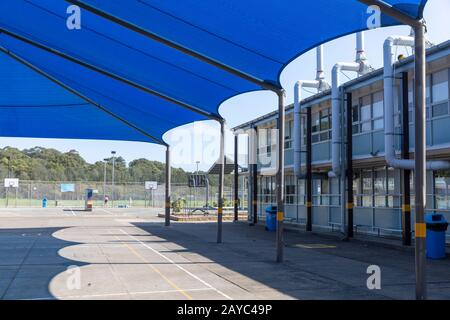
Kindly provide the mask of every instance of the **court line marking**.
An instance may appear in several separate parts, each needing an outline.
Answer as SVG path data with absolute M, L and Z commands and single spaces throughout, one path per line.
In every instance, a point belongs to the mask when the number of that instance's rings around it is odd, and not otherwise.
M 103 208 L 97 208 L 100 209 L 105 212 L 109 214 L 114 215 L 114 213 L 110 211 Z
M 185 296 L 188 300 L 193 300 L 193 297 L 180 288 L 172 281 L 161 272 L 161 271 L 151 264 L 151 262 L 149 261 L 140 254 L 132 247 L 128 244 L 122 241 L 116 236 L 113 237 L 118 241 L 119 241 L 125 246 L 135 255 L 144 262 L 145 262 L 147 266 L 151 268 L 152 270 L 158 274 L 171 286 L 178 292 Z
M 135 237 L 133 236 L 121 229 L 118 230 L 121 231 L 121 232 L 134 240 L 143 246 L 149 249 L 170 263 L 174 265 L 178 268 L 183 271 L 190 276 L 216 292 L 224 297 L 229 300 L 232 300 L 232 298 L 221 291 L 202 279 L 197 276 L 175 262 L 158 251 L 144 243 Z
M 82 299 L 86 298 L 107 297 L 119 296 L 134 295 L 156 294 L 167 293 L 175 293 L 181 290 L 173 290 L 148 291 L 123 293 L 107 293 L 103 294 L 81 295 L 74 295 L 55 297 L 43 297 L 39 298 L 19 299 L 22 300 L 43 300 L 66 299 Z M 181 291 L 187 292 L 206 291 L 213 290 L 209 288 L 195 288 L 193 289 L 184 289 Z

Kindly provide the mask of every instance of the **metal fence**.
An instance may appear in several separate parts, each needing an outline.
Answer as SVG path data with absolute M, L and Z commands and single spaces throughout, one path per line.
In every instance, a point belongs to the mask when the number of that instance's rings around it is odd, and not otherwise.
M 32 181 L 20 180 L 18 188 L 0 186 L 0 207 L 41 207 L 43 199 L 47 199 L 47 207 L 84 207 L 86 195 L 86 189 L 91 188 L 95 190 L 93 201 L 94 207 L 103 206 L 104 197 L 106 194 L 109 198 L 108 206 L 113 207 L 158 207 L 163 208 L 165 200 L 165 184 L 160 184 L 156 190 L 146 190 L 143 182 L 114 184 L 114 188 L 110 183 L 105 186 L 103 182 L 71 181 L 60 181 L 54 182 L 50 181 Z M 206 188 L 189 188 L 187 184 L 172 184 L 171 200 L 174 201 L 178 199 L 184 199 L 184 207 L 190 208 L 206 206 L 206 200 L 210 206 L 217 206 L 217 187 L 209 187 L 208 192 Z M 231 186 L 225 186 L 224 196 L 226 204 L 232 204 L 233 196 L 233 191 Z M 61 184 L 74 184 L 74 192 L 61 192 Z

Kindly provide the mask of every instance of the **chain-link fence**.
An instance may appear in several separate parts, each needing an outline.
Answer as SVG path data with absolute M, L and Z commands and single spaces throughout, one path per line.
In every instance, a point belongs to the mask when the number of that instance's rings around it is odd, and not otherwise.
M 94 189 L 93 206 L 96 207 L 104 206 L 104 199 L 105 195 L 109 197 L 108 207 L 158 207 L 163 208 L 165 201 L 165 184 L 159 184 L 156 190 L 146 190 L 143 182 L 114 184 L 114 188 L 110 183 L 105 186 L 103 182 L 70 182 L 64 181 L 60 182 L 32 181 L 20 180 L 18 188 L 0 186 L 0 207 L 41 207 L 44 197 L 47 201 L 47 207 L 84 207 L 86 196 L 86 189 L 90 188 Z M 175 201 L 179 199 L 183 199 L 183 208 L 187 209 L 192 208 L 208 206 L 217 206 L 217 187 L 211 186 L 208 188 L 189 188 L 187 184 L 172 184 L 171 200 Z M 233 202 L 233 191 L 231 186 L 224 186 L 224 190 L 225 206 L 231 206 Z M 61 185 L 69 185 L 72 185 L 69 192 L 63 192 Z

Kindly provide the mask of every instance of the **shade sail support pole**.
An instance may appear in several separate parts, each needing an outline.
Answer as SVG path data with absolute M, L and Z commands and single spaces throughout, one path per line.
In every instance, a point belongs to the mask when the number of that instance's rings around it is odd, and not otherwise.
M 280 90 L 277 92 L 278 96 L 278 151 L 277 172 L 276 177 L 277 199 L 277 213 L 276 217 L 277 221 L 276 226 L 276 262 L 283 262 L 284 256 L 284 243 L 283 234 L 284 212 L 284 164 L 285 142 L 285 109 L 284 105 L 285 95 L 285 90 Z
M 239 208 L 239 189 L 238 191 L 239 185 L 239 170 L 238 159 L 239 161 L 238 152 L 238 148 L 239 136 L 237 133 L 234 138 L 234 221 L 237 222 L 239 218 L 238 214 Z
M 425 107 L 426 103 L 425 99 L 426 95 L 426 64 L 425 41 L 425 26 L 422 24 L 419 26 L 414 27 L 415 39 L 415 77 L 414 86 L 415 108 L 415 171 L 414 175 L 415 193 L 415 214 L 416 218 L 415 231 L 415 255 L 416 277 L 416 300 L 425 300 L 427 297 L 426 272 L 426 258 L 425 254 L 426 238 L 426 230 L 424 216 L 426 205 L 426 145 L 425 130 L 426 126 Z
M 306 219 L 306 231 L 312 231 L 312 109 L 310 106 L 307 110 L 307 114 L 306 119 L 307 119 L 306 126 L 306 212 L 307 210 Z M 302 137 L 295 137 L 300 139 Z
M 381 12 L 405 24 L 410 26 L 414 29 L 415 55 L 414 97 L 415 135 L 415 155 L 414 160 L 415 164 L 414 168 L 415 202 L 415 260 L 416 282 L 416 300 L 424 300 L 427 298 L 426 269 L 426 258 L 425 254 L 426 240 L 426 227 L 424 219 L 424 214 L 426 206 L 426 139 L 425 135 L 426 125 L 425 109 L 426 103 L 426 66 L 425 35 L 426 27 L 424 21 L 410 16 L 381 0 L 357 0 L 367 5 L 374 5 L 379 7 Z
M 348 92 L 346 95 L 346 124 L 347 146 L 346 152 L 347 162 L 346 164 L 347 168 L 347 202 L 346 206 L 347 210 L 347 231 L 346 238 L 353 238 L 354 234 L 354 217 L 353 210 L 354 206 L 353 185 L 353 141 L 352 118 L 352 93 Z
M 221 120 L 220 122 L 220 153 L 219 160 L 220 164 L 219 179 L 218 202 L 217 220 L 218 224 L 217 239 L 217 243 L 222 243 L 222 236 L 223 204 L 224 179 L 225 156 L 224 152 L 225 144 L 225 121 Z
M 166 175 L 165 183 L 166 181 L 165 188 L 165 226 L 170 226 L 170 220 L 171 198 L 171 167 L 170 152 L 170 148 L 171 147 L 167 146 L 166 151 L 166 158 L 165 177 Z

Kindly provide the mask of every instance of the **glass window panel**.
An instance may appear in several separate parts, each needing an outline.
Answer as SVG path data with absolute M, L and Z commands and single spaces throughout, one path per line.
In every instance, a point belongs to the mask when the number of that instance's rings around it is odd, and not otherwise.
M 375 196 L 375 207 L 386 207 L 386 196 Z
M 378 92 L 373 95 L 373 118 L 375 118 L 382 117 L 384 113 L 383 107 L 384 109 L 383 100 L 383 92 Z
M 386 173 L 384 167 L 383 169 L 379 169 L 374 171 L 374 189 L 376 194 L 386 194 Z
M 427 75 L 426 80 L 426 104 L 430 104 L 431 101 L 430 96 L 431 91 L 430 87 L 431 77 L 430 75 Z
M 392 194 L 395 190 L 395 170 L 392 168 L 388 168 L 388 179 L 387 183 L 388 187 L 388 192 Z
M 285 129 L 285 139 L 286 139 L 290 140 L 292 136 L 292 120 L 290 120 L 286 122 Z
M 312 135 L 312 143 L 315 143 L 319 142 L 320 138 L 319 139 L 319 134 L 314 134 L 316 135 Z
M 364 122 L 366 123 L 362 123 L 361 126 L 361 132 L 364 132 L 371 131 L 371 122 Z
M 413 90 L 414 86 L 414 82 L 413 80 L 409 80 L 408 85 L 408 96 L 409 108 L 411 109 L 413 108 L 414 96 L 414 92 Z M 410 118 L 411 120 L 411 117 Z
M 320 117 L 319 113 L 313 113 L 312 116 L 312 132 L 318 132 L 320 129 Z
M 328 130 L 330 128 L 329 125 L 330 121 L 329 120 L 329 114 L 328 109 L 326 109 L 321 111 L 320 128 L 322 130 Z
M 373 123 L 373 128 L 374 130 L 383 129 L 384 127 L 384 123 L 383 119 L 377 119 L 379 120 L 375 120 L 373 121 L 374 125 Z
M 358 105 L 354 105 L 352 108 L 352 121 L 354 122 L 358 122 L 359 120 L 359 109 Z
M 446 69 L 439 72 L 433 74 L 433 83 L 432 92 L 433 102 L 438 102 L 446 100 L 448 100 L 448 93 L 449 89 L 448 84 L 448 69 Z
M 433 117 L 436 117 L 446 115 L 448 114 L 448 102 L 443 103 L 439 104 L 433 106 L 432 108 L 433 112 Z
M 361 106 L 361 121 L 365 121 L 371 119 L 371 115 L 370 104 L 366 104 Z M 364 102 L 364 99 L 363 100 Z
M 362 191 L 363 195 L 362 200 L 362 205 L 365 207 L 371 207 L 373 206 L 372 199 L 372 174 L 371 170 L 363 170 L 362 173 Z

